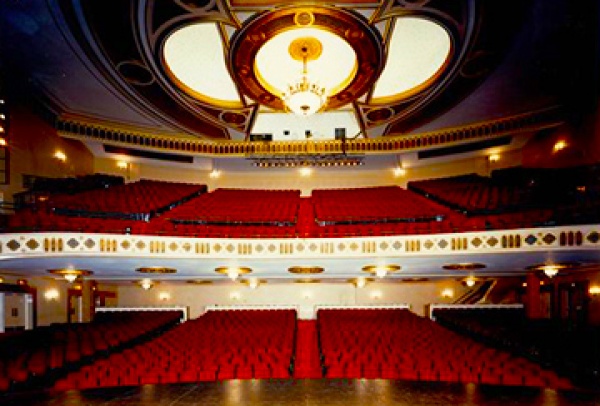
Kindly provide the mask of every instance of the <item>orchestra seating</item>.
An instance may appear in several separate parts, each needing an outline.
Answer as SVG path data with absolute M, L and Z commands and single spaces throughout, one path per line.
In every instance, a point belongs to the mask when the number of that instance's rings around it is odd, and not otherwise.
M 438 323 L 461 334 L 534 360 L 543 365 L 548 365 L 570 377 L 573 382 L 583 386 L 598 385 L 598 374 L 600 370 L 600 354 L 598 350 L 598 342 L 600 342 L 600 327 L 585 325 L 579 326 L 567 321 L 543 319 L 537 320 L 527 319 L 523 309 L 489 308 L 440 308 L 433 311 L 433 316 Z
M 178 322 L 182 314 L 177 311 L 141 311 L 139 312 L 119 312 L 99 314 L 92 323 L 53 325 L 32 330 L 0 335 L 0 391 L 7 390 L 13 387 L 25 387 L 34 380 L 38 381 L 53 377 L 66 369 L 77 367 L 80 364 L 132 342 L 146 335 L 168 327 Z
M 245 379 L 290 378 L 296 320 L 296 312 L 292 310 L 237 310 L 233 311 L 210 311 L 198 318 L 179 325 L 154 339 L 99 360 L 74 372 L 69 373 L 66 377 L 56 382 L 55 388 L 63 389 L 137 385 L 142 384 L 209 381 L 233 379 Z
M 532 386 L 562 388 L 572 387 L 570 381 L 522 357 L 512 355 L 508 352 L 497 350 L 455 333 L 428 319 L 423 318 L 403 309 L 322 310 L 318 311 L 318 321 L 325 376 L 331 378 L 373 378 L 482 383 L 482 384 Z

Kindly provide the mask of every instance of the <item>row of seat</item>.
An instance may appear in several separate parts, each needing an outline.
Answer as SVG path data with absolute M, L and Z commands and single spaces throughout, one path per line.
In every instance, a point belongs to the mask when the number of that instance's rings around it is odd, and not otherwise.
M 407 310 L 388 310 L 320 310 L 318 316 L 322 355 L 327 377 L 407 379 L 430 380 L 540 386 L 567 388 L 571 387 L 569 380 L 559 377 L 553 372 L 523 358 L 489 348 L 473 340 L 454 333 L 429 320 L 417 316 Z
M 176 311 L 153 312 L 140 312 L 113 313 L 99 317 L 93 322 L 69 325 L 56 325 L 22 333 L 3 341 L 3 347 L 0 351 L 0 390 L 6 390 L 14 385 L 24 383 L 34 377 L 42 377 L 47 374 L 65 367 L 76 365 L 82 360 L 92 358 L 132 341 L 146 334 L 177 322 L 181 315 Z
M 77 371 L 69 373 L 66 377 L 57 381 L 55 387 L 60 390 L 101 386 L 134 385 L 142 383 L 163 383 L 204 381 L 229 379 L 272 378 L 289 378 L 293 355 L 296 315 L 295 310 L 273 310 L 261 311 L 245 310 L 243 311 L 210 311 L 199 318 L 177 326 L 164 334 L 150 341 L 126 350 L 121 353 L 111 354 L 107 359 L 99 360 L 88 366 Z

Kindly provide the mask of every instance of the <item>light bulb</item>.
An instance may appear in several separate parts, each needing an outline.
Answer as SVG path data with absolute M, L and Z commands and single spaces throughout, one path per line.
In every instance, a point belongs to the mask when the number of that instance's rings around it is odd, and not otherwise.
M 237 279 L 239 275 L 239 269 L 235 268 L 231 268 L 227 273 L 228 277 L 233 281 L 237 280 Z
M 387 270 L 383 267 L 380 267 L 376 269 L 376 276 L 380 278 L 384 278 L 387 274 Z
M 474 286 L 476 282 L 474 278 L 471 277 L 466 279 L 465 283 L 468 287 L 472 287 Z
M 153 285 L 151 280 L 149 279 L 143 279 L 140 284 L 143 289 L 145 290 L 149 290 Z
M 64 275 L 64 279 L 68 281 L 69 283 L 73 283 L 77 278 L 78 275 L 74 273 L 67 273 L 65 274 Z
M 363 277 L 358 277 L 356 281 L 356 286 L 357 288 L 361 288 L 365 287 L 366 283 L 366 279 Z
M 259 285 L 259 280 L 256 278 L 253 278 L 249 279 L 249 287 L 252 289 L 256 289 Z
M 546 266 L 544 269 L 544 274 L 550 278 L 551 278 L 557 275 L 558 273 L 558 268 L 555 266 Z

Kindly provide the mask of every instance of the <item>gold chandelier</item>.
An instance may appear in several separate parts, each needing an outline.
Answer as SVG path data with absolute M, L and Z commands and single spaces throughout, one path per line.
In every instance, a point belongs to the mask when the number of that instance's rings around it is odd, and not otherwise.
M 288 51 L 290 55 L 294 60 L 302 62 L 302 73 L 301 77 L 292 83 L 288 84 L 287 90 L 282 93 L 281 98 L 284 104 L 289 111 L 301 116 L 310 116 L 321 110 L 325 106 L 327 99 L 326 88 L 310 78 L 308 74 L 308 61 L 316 60 L 322 55 L 322 44 L 316 37 L 301 37 L 292 41 L 289 46 Z

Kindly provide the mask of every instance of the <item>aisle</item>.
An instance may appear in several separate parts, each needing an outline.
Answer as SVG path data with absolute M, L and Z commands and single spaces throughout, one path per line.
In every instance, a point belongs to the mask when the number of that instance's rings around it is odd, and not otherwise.
M 294 374 L 294 378 L 322 378 L 322 373 L 319 356 L 318 340 L 315 320 L 297 320 L 296 352 Z

